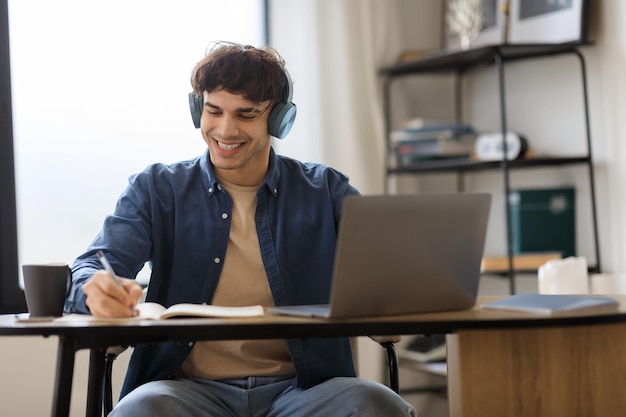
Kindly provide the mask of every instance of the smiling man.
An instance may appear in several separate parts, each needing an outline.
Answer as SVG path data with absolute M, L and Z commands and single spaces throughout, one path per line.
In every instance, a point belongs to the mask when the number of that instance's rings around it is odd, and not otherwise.
M 304 163 L 273 153 L 271 136 L 284 137 L 293 123 L 296 109 L 291 101 L 292 86 L 282 58 L 272 49 L 220 42 L 194 68 L 191 79 L 193 92 L 190 96 L 191 115 L 209 149 L 201 157 L 169 165 L 155 164 L 131 178 L 112 215 L 107 217 L 100 233 L 73 265 L 73 288 L 66 302 L 66 310 L 106 317 L 130 316 L 143 291 L 133 279 L 147 261 L 153 267 L 146 299 L 167 306 L 179 303 L 210 303 L 223 306 L 328 304 L 338 223 L 345 196 L 358 193 L 344 174 L 322 164 Z M 306 417 L 327 416 L 414 416 L 416 411 L 386 386 L 356 377 L 348 338 L 313 338 L 292 340 L 250 340 L 189 343 L 161 343 L 135 347 L 118 404 L 111 416 L 210 416 L 215 417 L 264 416 Z M 102 268 L 95 254 L 102 249 L 122 283 L 119 287 Z

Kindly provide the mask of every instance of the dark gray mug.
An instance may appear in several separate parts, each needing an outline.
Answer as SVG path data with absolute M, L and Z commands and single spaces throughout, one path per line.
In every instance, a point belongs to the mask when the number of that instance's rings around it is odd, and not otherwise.
M 71 287 L 71 270 L 67 264 L 31 264 L 29 265 L 22 265 L 25 295 L 27 305 L 30 317 L 46 317 L 48 316 L 57 317 L 62 315 L 64 303 Z

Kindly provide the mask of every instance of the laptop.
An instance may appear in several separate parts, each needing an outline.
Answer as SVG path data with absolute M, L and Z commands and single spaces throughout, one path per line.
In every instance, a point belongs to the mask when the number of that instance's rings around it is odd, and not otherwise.
M 269 309 L 270 313 L 310 317 L 339 318 L 384 316 L 469 309 L 475 305 L 477 295 L 491 200 L 491 194 L 475 193 L 351 196 L 345 199 L 339 228 L 329 305 L 303 305 L 274 307 Z

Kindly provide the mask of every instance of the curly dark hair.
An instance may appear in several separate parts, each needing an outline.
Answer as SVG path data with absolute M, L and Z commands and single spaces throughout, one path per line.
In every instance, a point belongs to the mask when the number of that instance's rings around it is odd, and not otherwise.
M 287 94 L 286 90 L 285 60 L 272 47 L 257 48 L 249 45 L 227 42 L 217 42 L 194 68 L 191 75 L 191 85 L 196 96 L 200 97 L 204 91 L 211 92 L 217 90 L 224 90 L 234 94 L 242 95 L 246 99 L 258 103 L 270 100 L 272 104 L 282 101 Z

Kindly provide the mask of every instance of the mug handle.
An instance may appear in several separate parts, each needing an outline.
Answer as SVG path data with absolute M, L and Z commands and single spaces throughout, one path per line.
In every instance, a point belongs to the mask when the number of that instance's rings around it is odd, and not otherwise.
M 66 293 L 65 297 L 69 296 L 72 285 L 72 272 L 70 267 L 68 264 L 67 268 L 67 272 L 66 289 Z

